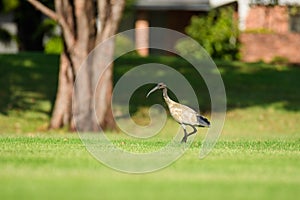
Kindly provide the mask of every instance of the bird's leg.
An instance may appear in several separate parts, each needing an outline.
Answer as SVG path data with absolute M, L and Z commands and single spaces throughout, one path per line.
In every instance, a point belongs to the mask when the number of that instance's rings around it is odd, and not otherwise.
M 186 129 L 184 129 L 184 136 L 181 141 L 181 143 L 186 143 L 188 135 L 187 134 Z
M 184 136 L 181 141 L 181 143 L 186 143 L 188 135 L 186 131 L 186 126 L 183 124 L 181 124 L 182 127 L 184 131 Z
M 186 135 L 186 138 L 190 136 L 191 135 L 195 134 L 197 131 L 197 130 L 194 126 L 190 125 L 193 129 L 193 131 Z

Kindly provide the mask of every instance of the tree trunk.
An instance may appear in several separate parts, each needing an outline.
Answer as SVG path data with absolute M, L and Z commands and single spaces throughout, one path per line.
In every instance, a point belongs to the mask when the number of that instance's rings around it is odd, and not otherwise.
M 96 102 L 95 105 L 95 109 L 100 125 L 102 129 L 115 129 L 116 125 L 113 116 L 111 104 L 112 100 L 113 82 L 112 84 L 113 69 L 113 65 L 111 64 L 107 67 L 107 63 L 102 61 L 100 66 L 98 66 L 102 68 L 103 75 L 99 81 L 99 83 L 96 87 L 96 94 L 95 98 Z M 98 0 L 98 9 L 100 21 L 102 22 L 100 29 L 97 35 L 96 42 L 98 44 L 103 41 L 112 36 L 117 32 L 118 27 L 125 5 L 125 0 L 112 1 L 106 1 Z M 111 40 L 111 42 L 106 42 L 103 49 L 107 50 L 104 52 L 100 52 L 101 55 L 106 55 L 102 57 L 107 60 L 112 60 L 114 53 L 114 44 Z
M 117 32 L 118 25 L 121 18 L 123 9 L 125 5 L 125 0 L 70 0 L 66 1 L 62 0 L 55 0 L 55 12 L 46 7 L 36 0 L 27 0 L 34 6 L 48 16 L 58 21 L 62 29 L 65 48 L 61 56 L 58 89 L 54 108 L 50 125 L 50 128 L 58 128 L 69 124 L 73 130 L 75 126 L 72 122 L 76 121 L 76 128 L 80 131 L 98 131 L 98 124 L 103 128 L 115 129 L 115 124 L 111 109 L 112 87 L 113 89 L 112 78 L 112 72 L 113 68 L 112 63 L 108 68 L 105 60 L 112 60 L 114 51 L 114 43 L 109 43 L 105 51 L 100 51 L 93 55 L 92 62 L 86 67 L 79 71 L 80 67 L 87 57 L 90 51 L 103 41 L 112 36 Z M 74 91 L 73 108 L 71 108 L 72 104 L 72 100 L 73 84 L 76 78 L 76 85 Z M 98 81 L 99 72 L 104 72 L 100 80 Z M 81 78 L 77 79 L 78 72 Z M 97 118 L 94 116 L 96 110 Z M 98 28 L 96 24 L 100 24 Z M 96 108 L 94 112 L 94 104 Z
M 61 55 L 60 62 L 59 80 L 58 84 L 58 88 L 55 102 L 51 120 L 50 123 L 50 127 L 54 129 L 60 128 L 61 127 L 70 122 L 71 118 L 71 114 L 72 102 L 71 97 L 72 99 L 72 91 L 73 87 L 74 77 L 72 70 L 70 61 L 64 51 Z

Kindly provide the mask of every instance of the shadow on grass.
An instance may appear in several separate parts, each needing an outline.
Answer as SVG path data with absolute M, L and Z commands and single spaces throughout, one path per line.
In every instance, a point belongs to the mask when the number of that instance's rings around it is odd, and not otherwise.
M 228 110 L 238 108 L 244 108 L 254 106 L 259 106 L 264 107 L 277 102 L 281 108 L 292 111 L 300 111 L 300 92 L 299 88 L 300 78 L 300 68 L 270 65 L 262 63 L 250 63 L 215 61 L 222 75 L 224 81 L 227 97 Z M 7 114 L 8 110 L 34 110 L 38 112 L 47 112 L 48 115 L 51 111 L 46 111 L 37 105 L 39 101 L 47 101 L 53 103 L 57 86 L 58 71 L 59 59 L 59 55 L 45 55 L 41 53 L 21 53 L 16 55 L 0 55 L 0 113 Z M 115 61 L 114 80 L 115 83 L 127 71 L 141 64 L 154 63 L 158 63 L 167 65 L 177 70 L 189 80 L 198 97 L 199 105 L 202 112 L 210 112 L 210 100 L 207 88 L 201 77 L 190 64 L 185 61 L 175 57 L 156 57 L 142 58 L 135 56 L 124 56 Z M 130 100 L 130 113 L 134 114 L 144 107 L 148 107 L 154 104 L 161 104 L 166 106 L 163 100 L 161 92 L 155 92 L 146 100 L 146 93 L 155 85 L 145 85 L 135 91 Z M 170 97 L 176 100 L 175 96 L 169 91 Z
M 229 109 L 238 108 L 243 108 L 253 106 L 258 106 L 265 107 L 271 104 L 277 104 L 280 108 L 291 111 L 300 111 L 300 92 L 299 88 L 300 78 L 300 67 L 291 67 L 276 65 L 271 65 L 263 63 L 250 63 L 232 62 L 228 63 L 222 62 L 216 62 L 222 72 L 222 76 L 226 87 L 228 106 Z
M 10 110 L 34 110 L 38 112 L 47 112 L 48 115 L 50 111 L 46 111 L 39 106 L 40 101 L 48 101 L 53 102 L 55 95 L 57 84 L 59 57 L 58 55 L 45 55 L 41 53 L 22 53 L 14 55 L 7 54 L 0 55 L 0 113 L 5 114 Z
M 300 111 L 300 92 L 299 88 L 300 82 L 300 68 L 296 67 L 291 67 L 261 63 L 251 63 L 233 62 L 215 61 L 222 75 L 225 86 L 227 98 L 227 109 L 245 108 L 253 106 L 266 107 L 272 104 L 276 103 L 281 109 L 285 109 L 291 111 Z M 136 66 L 152 62 L 164 64 L 174 68 L 184 75 L 191 84 L 197 95 L 201 112 L 210 112 L 210 98 L 205 84 L 203 80 L 196 70 L 191 65 L 185 61 L 174 57 L 138 58 L 129 56 L 116 61 L 115 74 L 114 80 L 115 82 L 127 71 Z M 159 103 L 166 106 L 163 100 L 161 92 L 153 93 L 147 101 L 144 95 L 155 85 L 147 85 L 138 89 L 133 95 L 130 101 L 130 110 L 132 114 L 143 107 L 148 107 L 154 104 Z M 176 99 L 174 95 L 170 94 L 171 98 Z M 162 77 L 163 82 L 164 77 Z

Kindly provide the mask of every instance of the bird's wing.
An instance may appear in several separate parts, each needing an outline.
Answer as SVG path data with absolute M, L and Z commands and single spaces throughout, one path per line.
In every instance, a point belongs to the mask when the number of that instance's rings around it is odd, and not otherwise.
M 178 109 L 177 120 L 175 120 L 179 122 L 180 123 L 187 124 L 195 126 L 205 127 L 209 127 L 210 125 L 210 124 L 209 120 L 205 117 L 201 115 L 197 112 L 191 108 L 187 106 L 179 104 Z M 173 117 L 176 119 L 174 116 Z
M 187 124 L 194 125 L 198 125 L 198 121 L 197 116 L 199 115 L 196 111 L 189 107 L 184 105 L 182 105 L 182 114 L 181 112 L 182 118 L 182 123 Z
M 197 117 L 199 114 L 191 108 L 187 106 L 177 103 L 173 103 L 171 104 L 169 109 L 172 116 L 176 121 L 182 124 L 198 125 L 198 122 Z

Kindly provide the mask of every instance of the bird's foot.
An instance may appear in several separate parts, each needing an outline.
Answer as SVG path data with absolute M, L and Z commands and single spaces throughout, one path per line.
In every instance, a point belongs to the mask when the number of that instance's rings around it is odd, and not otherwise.
M 181 141 L 181 143 L 186 143 L 187 141 L 187 137 L 183 137 Z

